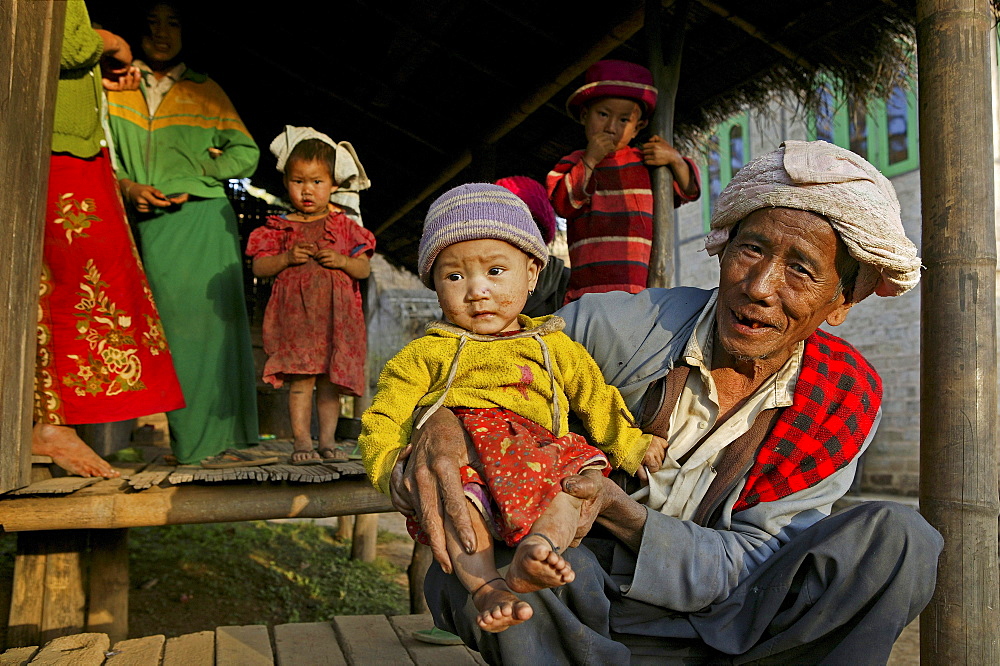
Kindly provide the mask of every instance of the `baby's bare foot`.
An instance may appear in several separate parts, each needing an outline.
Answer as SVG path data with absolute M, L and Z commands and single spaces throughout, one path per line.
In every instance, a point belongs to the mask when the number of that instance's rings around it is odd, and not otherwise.
M 119 477 L 120 473 L 98 455 L 79 437 L 74 429 L 68 426 L 45 424 L 35 424 L 32 433 L 32 454 L 50 456 L 57 465 L 71 474 L 87 477 L 101 476 L 107 478 Z
M 564 585 L 573 581 L 576 576 L 569 563 L 556 552 L 547 538 L 539 534 L 530 534 L 518 544 L 505 579 L 510 589 L 516 592 L 525 593 Z
M 487 583 L 473 594 L 473 601 L 475 606 L 480 612 L 476 620 L 482 630 L 494 633 L 498 633 L 510 627 L 521 623 L 531 618 L 533 614 L 533 610 L 527 602 L 521 600 L 512 593 L 502 578 Z

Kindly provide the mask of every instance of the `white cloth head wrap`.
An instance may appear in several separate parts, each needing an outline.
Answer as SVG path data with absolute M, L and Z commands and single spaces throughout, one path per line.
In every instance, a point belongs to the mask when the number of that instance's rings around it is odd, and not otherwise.
M 845 244 L 849 252 L 861 265 L 852 297 L 857 303 L 874 292 L 880 296 L 895 296 L 906 292 L 919 282 L 921 263 L 914 245 L 905 235 L 900 216 L 900 206 L 892 185 L 875 167 L 855 153 L 823 141 L 785 141 L 778 149 L 757 158 L 742 168 L 719 196 L 711 222 L 711 233 L 705 238 L 706 249 L 710 255 L 719 254 L 726 246 L 731 228 L 756 210 L 767 207 L 782 207 L 811 211 L 826 217 Z
M 298 127 L 286 125 L 284 131 L 271 142 L 270 150 L 277 160 L 277 170 L 283 173 L 287 159 L 295 145 L 307 139 L 317 139 L 335 148 L 335 168 L 332 180 L 339 188 L 329 196 L 331 202 L 345 209 L 345 213 L 361 225 L 359 192 L 372 186 L 352 145 L 348 141 L 336 142 L 327 135 L 309 127 Z

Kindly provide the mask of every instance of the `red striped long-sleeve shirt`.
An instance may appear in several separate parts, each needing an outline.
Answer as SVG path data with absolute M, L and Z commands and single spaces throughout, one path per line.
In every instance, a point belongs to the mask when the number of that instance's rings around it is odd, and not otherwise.
M 566 296 L 567 303 L 587 293 L 600 293 L 619 290 L 634 293 L 646 288 L 652 236 L 653 200 L 649 171 L 639 148 L 625 147 L 609 154 L 597 164 L 585 189 L 586 173 L 582 159 L 584 151 L 580 149 L 561 159 L 547 176 L 547 188 L 555 211 L 567 220 L 567 229 L 571 274 Z M 693 200 L 686 196 L 674 182 L 674 206 Z M 685 158 L 696 181 L 698 177 L 697 168 L 691 160 Z

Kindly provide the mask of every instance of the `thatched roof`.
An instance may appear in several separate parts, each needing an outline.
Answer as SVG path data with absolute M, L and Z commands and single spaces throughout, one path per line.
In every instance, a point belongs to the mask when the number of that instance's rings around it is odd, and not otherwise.
M 541 180 L 558 158 L 583 144 L 580 127 L 563 111 L 567 96 L 580 85 L 586 65 L 604 56 L 646 62 L 642 2 L 574 3 L 519 0 L 417 0 L 400 4 L 358 0 L 304 4 L 267 3 L 267 10 L 250 10 L 244 3 L 200 2 L 184 22 L 185 53 L 190 65 L 207 72 L 225 88 L 264 151 L 255 181 L 277 193 L 282 188 L 266 146 L 285 124 L 310 125 L 354 144 L 374 184 L 361 198 L 367 227 L 378 231 L 379 249 L 395 262 L 413 268 L 423 214 L 434 195 L 457 183 L 523 173 Z M 822 81 L 837 80 L 857 98 L 881 96 L 914 65 L 913 0 L 775 0 L 771 1 L 699 0 L 690 3 L 676 106 L 676 141 L 691 148 L 714 124 L 747 105 L 763 104 L 782 91 L 809 105 Z M 92 16 L 112 29 L 125 30 L 118 12 L 135 12 L 132 1 L 89 0 Z M 666 35 L 681 2 L 666 1 L 662 12 Z

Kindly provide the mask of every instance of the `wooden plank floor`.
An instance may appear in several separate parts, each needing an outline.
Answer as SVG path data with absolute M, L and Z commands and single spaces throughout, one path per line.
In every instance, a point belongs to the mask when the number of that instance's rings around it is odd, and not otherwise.
M 432 627 L 431 615 L 387 616 L 337 616 L 332 622 L 288 624 L 269 627 L 262 625 L 218 627 L 215 631 L 205 631 L 167 639 L 160 635 L 121 641 L 111 646 L 106 634 L 86 633 L 57 638 L 40 647 L 12 648 L 0 654 L 0 666 L 58 664 L 72 664 L 76 666 L 199 666 L 216 664 L 220 666 L 326 666 L 364 666 L 384 664 L 426 666 L 463 666 L 486 665 L 478 654 L 463 646 L 439 646 L 422 643 L 412 638 L 412 631 Z

